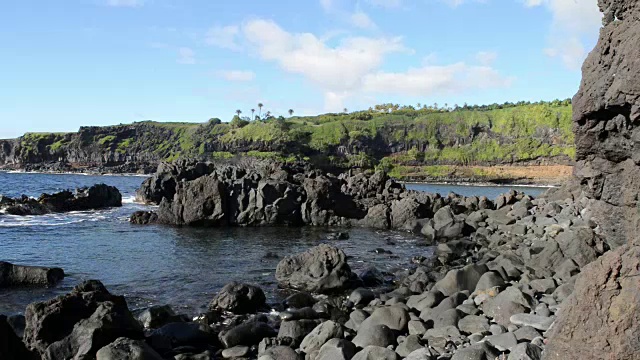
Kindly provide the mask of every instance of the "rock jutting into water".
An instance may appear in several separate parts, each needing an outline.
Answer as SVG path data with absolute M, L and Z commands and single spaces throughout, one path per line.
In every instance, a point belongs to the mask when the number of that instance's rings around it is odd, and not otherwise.
M 64 271 L 59 268 L 51 268 L 31 266 L 22 266 L 0 261 L 0 288 L 30 285 L 36 285 L 51 286 L 56 284 L 64 278 Z
M 454 238 L 473 230 L 461 219 L 465 215 L 478 210 L 495 208 L 493 202 L 483 197 L 463 197 L 452 194 L 447 197 L 415 191 L 409 191 L 382 172 L 370 173 L 351 171 L 336 176 L 312 169 L 307 166 L 281 165 L 270 162 L 259 162 L 235 166 L 193 161 L 184 161 L 171 164 L 163 163 L 154 176 L 146 180 L 137 193 L 137 200 L 160 205 L 156 212 L 137 212 L 131 218 L 132 223 L 145 224 L 155 222 L 174 225 L 205 226 L 227 226 L 302 225 L 323 226 L 327 225 L 356 226 L 384 229 L 406 229 L 427 235 L 428 240 Z M 511 193 L 500 198 L 501 206 L 512 203 L 522 198 L 522 194 Z
M 118 207 L 122 206 L 122 198 L 121 194 L 117 188 L 103 184 L 99 184 L 86 188 L 76 189 L 75 194 L 67 190 L 52 194 L 43 194 L 36 199 L 25 196 L 18 198 L 11 198 L 0 196 L 0 213 L 4 213 L 12 215 L 42 215 L 50 213 L 91 210 L 112 207 Z

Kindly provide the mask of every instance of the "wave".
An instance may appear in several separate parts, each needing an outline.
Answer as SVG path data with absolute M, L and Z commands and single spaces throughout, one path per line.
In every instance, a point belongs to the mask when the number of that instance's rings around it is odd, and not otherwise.
M 122 199 L 122 203 L 125 204 L 132 204 L 137 203 L 136 201 L 136 197 L 132 195 L 132 196 L 123 197 Z

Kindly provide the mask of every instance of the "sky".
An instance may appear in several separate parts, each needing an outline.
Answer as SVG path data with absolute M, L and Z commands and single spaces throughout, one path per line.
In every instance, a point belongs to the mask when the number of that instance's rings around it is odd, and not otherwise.
M 380 103 L 459 105 L 562 99 L 572 97 L 579 87 L 581 63 L 596 43 L 601 22 L 596 0 L 307 0 L 293 1 L 269 0 L 22 0 L 0 2 L 0 138 L 14 138 L 26 132 L 77 131 L 80 126 L 121 124 L 145 120 L 203 122 L 215 116 L 229 122 L 238 108 L 247 116 L 260 101 L 273 115 L 286 115 L 290 108 L 298 115 L 360 110 Z

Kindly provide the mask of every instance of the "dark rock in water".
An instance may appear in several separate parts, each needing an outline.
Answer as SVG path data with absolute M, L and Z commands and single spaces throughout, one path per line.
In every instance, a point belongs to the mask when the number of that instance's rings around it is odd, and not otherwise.
M 169 341 L 172 348 L 188 345 L 189 346 L 204 346 L 212 342 L 215 338 L 214 334 L 211 333 L 209 328 L 205 325 L 197 323 L 176 322 L 167 324 L 156 330 L 151 333 L 151 337 L 163 338 Z
M 299 308 L 297 309 L 313 306 L 316 302 L 312 295 L 306 292 L 298 292 L 286 298 L 283 304 L 286 308 Z
M 6 316 L 0 314 L 0 359 L 15 360 L 36 360 L 40 358 L 37 354 L 30 352 L 22 341 L 14 332 L 11 326 L 8 324 Z
M 219 335 L 220 340 L 223 345 L 228 348 L 238 345 L 254 345 L 260 343 L 261 340 L 268 337 L 274 337 L 278 334 L 273 328 L 264 322 L 256 321 L 248 321 L 231 329 L 228 331 Z
M 35 199 L 24 196 L 14 199 L 9 199 L 3 198 L 3 204 L 0 204 L 0 209 L 4 209 L 7 214 L 26 216 L 24 215 L 40 215 L 51 213 L 91 210 L 112 207 L 118 207 L 122 206 L 122 197 L 117 188 L 103 184 L 99 184 L 86 188 L 77 189 L 75 193 L 67 190 L 52 194 L 42 194 L 39 198 Z
M 373 287 L 381 285 L 385 282 L 385 277 L 383 273 L 379 270 L 373 266 L 369 266 L 369 267 L 361 271 L 358 275 L 362 281 L 364 286 L 369 287 Z
M 279 259 L 280 257 L 281 256 L 273 252 L 267 252 L 263 257 L 263 259 Z
M 129 218 L 130 223 L 140 225 L 146 225 L 154 223 L 156 223 L 158 219 L 158 217 L 156 213 L 152 211 L 137 211 L 131 215 L 130 220 Z
M 96 355 L 96 360 L 161 360 L 164 358 L 142 340 L 133 340 L 125 338 L 118 338 L 117 340 L 99 350 Z
M 59 268 L 52 268 L 16 265 L 6 262 L 0 262 L 0 288 L 15 286 L 35 285 L 50 286 L 54 285 L 61 281 L 64 277 L 64 271 Z
M 377 254 L 393 254 L 392 252 L 383 248 L 376 248 L 376 249 L 372 251 Z
M 93 358 L 98 350 L 121 337 L 133 339 L 143 339 L 142 328 L 129 311 L 124 297 L 111 295 L 99 281 L 91 280 L 75 287 L 69 294 L 58 297 L 48 301 L 32 303 L 25 309 L 26 325 L 24 337 L 25 344 L 30 348 L 36 351 L 46 360 L 78 358 L 77 359 Z
M 202 226 L 217 226 L 227 223 L 226 202 L 225 189 L 223 183 L 211 176 L 205 176 L 189 182 L 182 182 L 177 185 L 176 189 L 176 193 L 173 200 L 164 199 L 160 204 L 158 211 L 158 222 L 166 224 Z
M 238 314 L 253 313 L 266 307 L 266 298 L 262 289 L 252 285 L 235 282 L 231 282 L 223 287 L 209 305 L 210 310 L 220 309 Z
M 173 309 L 168 305 L 156 305 L 143 310 L 136 315 L 137 320 L 140 322 L 145 329 L 155 329 L 160 327 L 168 323 L 173 322 L 178 322 L 183 319 L 174 313 Z
M 329 240 L 348 240 L 350 237 L 348 233 L 344 232 L 337 232 L 335 233 L 331 233 L 326 236 L 326 239 Z
M 322 244 L 300 254 L 286 257 L 278 264 L 276 271 L 276 278 L 281 286 L 291 288 L 313 292 L 325 293 L 342 290 L 348 288 L 353 279 L 353 275 L 349 266 L 346 261 L 346 256 L 343 251 L 339 249 L 326 244 Z

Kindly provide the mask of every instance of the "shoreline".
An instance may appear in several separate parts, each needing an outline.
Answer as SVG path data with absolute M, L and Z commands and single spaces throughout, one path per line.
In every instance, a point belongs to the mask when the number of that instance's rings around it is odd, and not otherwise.
M 449 182 L 445 181 L 405 181 L 399 180 L 397 181 L 403 184 L 420 185 L 439 185 L 458 186 L 481 187 L 493 187 L 508 188 L 512 187 L 519 188 L 544 188 L 546 189 L 557 188 L 561 185 L 553 185 L 537 183 L 517 184 L 501 184 L 484 181 L 475 182 L 461 181 L 453 181 Z

